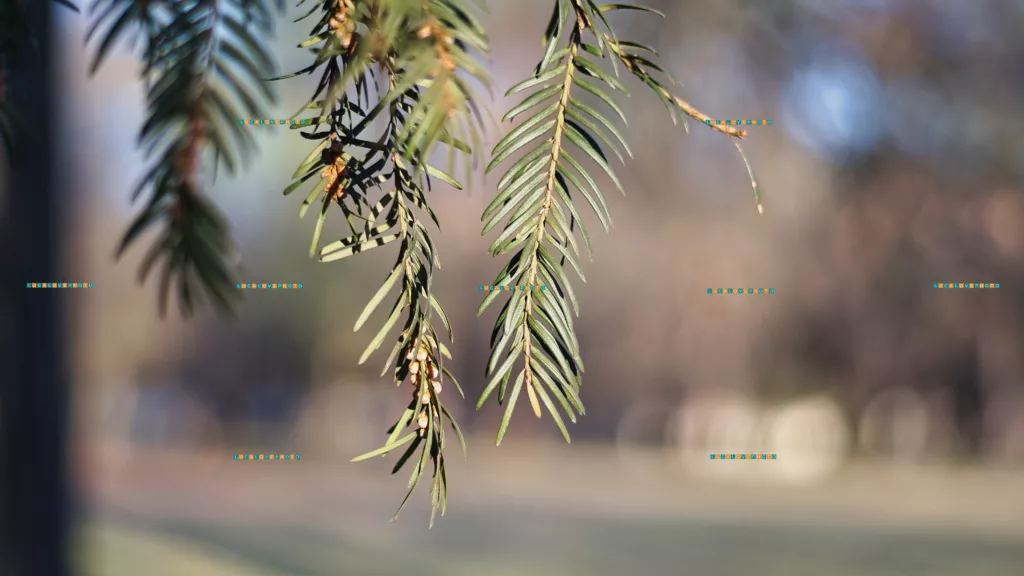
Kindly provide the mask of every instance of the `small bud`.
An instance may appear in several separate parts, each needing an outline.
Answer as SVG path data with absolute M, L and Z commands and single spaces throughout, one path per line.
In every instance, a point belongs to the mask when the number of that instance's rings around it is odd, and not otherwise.
M 431 25 L 427 24 L 422 26 L 422 27 L 418 29 L 416 34 L 419 39 L 424 39 L 431 36 L 432 32 Z
M 433 379 L 437 379 L 440 373 L 438 367 L 435 365 L 431 365 L 430 374 L 431 372 L 431 378 Z
M 419 363 L 417 362 L 411 362 L 409 366 L 409 373 L 413 375 L 418 374 L 419 372 Z
M 420 348 L 418 352 L 417 353 L 416 358 L 419 362 L 423 362 L 427 360 L 428 354 L 427 350 L 424 348 Z
M 421 412 L 417 419 L 417 423 L 418 427 L 422 430 L 426 428 L 428 424 L 428 420 L 429 418 L 426 412 Z
M 405 357 L 406 360 L 411 360 L 415 357 L 415 353 L 411 348 L 407 353 Z
M 425 391 L 421 397 L 421 403 L 426 405 L 430 403 L 431 396 L 429 390 Z
M 442 386 L 441 382 L 437 381 L 432 381 L 432 386 L 435 394 L 440 394 L 442 390 Z

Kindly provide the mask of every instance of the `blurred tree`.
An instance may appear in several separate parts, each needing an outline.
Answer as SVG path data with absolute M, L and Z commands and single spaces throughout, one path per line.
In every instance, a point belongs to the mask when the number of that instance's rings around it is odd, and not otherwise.
M 93 71 L 120 40 L 131 39 L 140 55 L 149 111 L 138 140 L 152 161 L 133 198 L 149 190 L 148 201 L 123 237 L 119 254 L 151 227 L 162 223 L 162 235 L 145 256 L 138 276 L 143 281 L 162 258 L 159 306 L 165 311 L 172 286 L 185 313 L 192 312 L 202 291 L 224 312 L 238 295 L 231 270 L 233 251 L 225 219 L 203 193 L 203 169 L 234 171 L 254 155 L 249 122 L 285 124 L 316 145 L 296 170 L 285 195 L 313 181 L 300 209 L 300 218 L 317 201 L 319 208 L 309 253 L 327 263 L 396 242 L 401 247 L 393 269 L 355 322 L 358 331 L 391 292 L 398 290 L 386 320 L 362 355 L 361 364 L 380 347 L 405 313 L 406 318 L 383 370 L 398 384 L 409 381 L 413 396 L 382 447 L 356 460 L 404 449 L 394 472 L 418 452 L 406 501 L 429 466 L 433 467 L 432 510 L 445 510 L 446 487 L 444 418 L 462 442 L 461 433 L 439 396 L 444 378 L 459 388 L 442 359 L 452 357 L 434 327 L 438 320 L 451 341 L 451 324 L 431 288 L 434 271 L 441 264 L 427 225 L 439 223 L 426 194 L 437 181 L 461 189 L 453 174 L 458 153 L 469 155 L 480 146 L 481 121 L 477 92 L 490 86 L 489 74 L 481 59 L 489 52 L 487 33 L 466 0 L 299 0 L 308 10 L 298 19 L 313 22 L 308 38 L 299 45 L 313 55 L 307 68 L 275 80 L 320 73 L 316 91 L 288 121 L 266 119 L 263 106 L 275 97 L 267 81 L 275 65 L 265 43 L 284 0 L 96 0 L 89 37 L 98 39 Z M 523 388 L 538 418 L 543 404 L 569 440 L 559 409 L 571 420 L 584 411 L 579 394 L 583 365 L 572 318 L 579 308 L 566 273 L 567 264 L 581 277 L 579 236 L 590 252 L 590 239 L 573 197 L 583 197 L 607 231 L 612 219 L 601 191 L 605 178 L 622 191 L 608 156 L 632 155 L 612 116 L 625 123 L 626 115 L 612 94 L 628 94 L 621 71 L 653 91 L 676 122 L 688 116 L 733 139 L 737 148 L 746 131 L 716 124 L 669 90 L 674 82 L 657 63 L 654 48 L 619 38 L 607 18 L 619 11 L 661 12 L 633 4 L 597 4 L 592 0 L 555 0 L 542 58 L 529 77 L 507 93 L 527 95 L 504 119 L 530 115 L 493 148 L 488 171 L 510 161 L 496 197 L 484 213 L 484 235 L 501 226 L 490 251 L 495 256 L 512 253 L 493 284 L 505 290 L 488 292 L 478 311 L 510 291 L 492 334 L 488 376 L 478 407 L 495 392 L 506 408 L 496 439 L 500 443 Z M 341 209 L 352 235 L 321 247 L 321 234 L 331 207 Z M 744 155 L 758 210 L 762 212 L 756 180 Z M 442 147 L 449 153 L 443 169 L 433 162 Z

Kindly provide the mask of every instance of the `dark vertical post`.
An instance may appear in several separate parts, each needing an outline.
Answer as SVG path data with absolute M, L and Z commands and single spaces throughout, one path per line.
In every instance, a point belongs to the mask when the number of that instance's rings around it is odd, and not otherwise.
M 16 142 L 0 231 L 0 247 L 3 259 L 0 268 L 0 384 L 0 459 L 3 492 L 0 507 L 4 523 L 4 547 L 0 556 L 0 572 L 17 576 L 65 576 L 70 573 L 69 554 L 70 521 L 67 476 L 68 389 L 60 304 L 65 295 L 56 290 L 27 290 L 24 283 L 62 281 L 58 268 L 58 213 L 55 171 L 60 166 L 54 139 L 55 94 L 53 80 L 56 75 L 52 9 L 49 0 L 22 1 L 36 42 L 24 46 L 9 75 L 10 95 L 16 110 Z

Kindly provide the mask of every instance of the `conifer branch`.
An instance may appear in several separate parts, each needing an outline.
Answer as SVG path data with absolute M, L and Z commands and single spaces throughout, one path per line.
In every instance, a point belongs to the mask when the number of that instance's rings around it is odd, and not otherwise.
M 506 122 L 530 111 L 531 115 L 496 144 L 488 172 L 516 157 L 498 182 L 498 195 L 484 211 L 484 236 L 502 223 L 500 234 L 489 249 L 493 255 L 513 254 L 492 284 L 512 288 L 491 333 L 491 353 L 486 366 L 487 382 L 477 404 L 478 410 L 494 392 L 505 409 L 495 442 L 501 443 L 521 392 L 525 389 L 535 416 L 540 417 L 542 403 L 568 442 L 569 438 L 561 413 L 575 423 L 576 414 L 583 414 L 580 390 L 584 367 L 571 317 L 580 310 L 566 272 L 567 263 L 585 283 L 578 257 L 577 227 L 589 254 L 590 242 L 586 227 L 576 208 L 574 195 L 584 199 L 608 232 L 612 220 L 598 182 L 589 169 L 593 166 L 622 193 L 623 189 L 607 157 L 610 152 L 622 163 L 632 154 L 619 129 L 606 113 L 582 101 L 576 94 L 586 92 L 625 123 L 627 118 L 611 93 L 629 94 L 618 75 L 620 65 L 652 90 L 677 122 L 681 113 L 702 121 L 708 118 L 684 100 L 673 95 L 656 73 L 674 84 L 670 75 L 653 60 L 657 52 L 642 44 L 620 40 L 605 15 L 620 10 L 658 11 L 638 5 L 622 3 L 598 5 L 591 0 L 557 0 L 545 36 L 545 52 L 531 77 L 510 89 L 506 95 L 524 93 L 528 96 L 505 115 Z M 479 307 L 478 314 L 507 292 L 489 292 Z M 736 139 L 745 137 L 745 131 L 714 126 L 718 131 Z M 762 210 L 755 178 L 747 161 L 758 209 Z M 609 61 L 611 74 L 589 57 Z M 520 357 L 523 363 L 513 381 Z
M 139 142 L 152 162 L 133 193 L 133 201 L 149 188 L 149 200 L 125 233 L 117 251 L 118 258 L 147 230 L 162 223 L 163 233 L 148 252 L 139 271 L 139 281 L 143 283 L 158 260 L 164 260 L 160 283 L 160 311 L 165 314 L 172 285 L 185 315 L 195 310 L 201 288 L 221 312 L 227 312 L 239 293 L 235 288 L 231 263 L 234 251 L 225 218 L 203 193 L 204 168 L 224 167 L 231 173 L 255 151 L 251 135 L 240 123 L 239 104 L 250 117 L 262 116 L 260 100 L 273 100 L 273 94 L 261 80 L 272 73 L 273 62 L 261 39 L 272 31 L 273 13 L 266 0 L 148 0 L 140 3 L 129 0 L 96 0 L 91 10 L 94 20 L 88 39 L 103 28 L 104 34 L 96 50 L 92 71 L 96 71 L 116 43 L 131 36 L 141 41 L 142 75 L 147 91 L 147 118 L 139 133 Z M 205 163 L 208 152 L 213 161 Z
M 320 175 L 300 208 L 300 218 L 319 197 L 320 208 L 309 252 L 327 263 L 396 242 L 401 246 L 394 267 L 355 323 L 357 331 L 397 285 L 399 291 L 385 322 L 364 351 L 360 364 L 378 350 L 403 315 L 407 318 L 380 375 L 391 371 L 395 384 L 409 383 L 414 396 L 392 429 L 382 447 L 354 459 L 362 460 L 404 449 L 392 472 L 397 472 L 417 453 L 406 496 L 396 513 L 396 518 L 419 484 L 429 465 L 432 469 L 431 526 L 438 509 L 443 516 L 447 502 L 447 471 L 445 465 L 445 419 L 466 451 L 462 435 L 450 412 L 439 400 L 445 377 L 462 393 L 443 361 L 452 357 L 433 326 L 438 318 L 451 341 L 451 326 L 431 287 L 440 261 L 423 218 L 439 223 L 426 195 L 435 179 L 461 189 L 459 182 L 447 172 L 429 164 L 429 157 L 438 144 L 468 153 L 479 138 L 473 91 L 465 76 L 486 84 L 487 75 L 468 51 L 487 52 L 487 41 L 482 29 L 458 0 L 354 2 L 350 0 L 323 0 L 306 17 L 317 19 L 309 38 L 299 46 L 311 48 L 315 62 L 289 77 L 321 71 L 320 82 L 304 108 L 315 115 L 296 125 L 303 138 L 320 142 L 296 170 L 286 195 Z M 320 247 L 320 238 L 331 206 L 339 207 L 353 235 Z M 379 122 L 386 123 L 381 134 L 374 130 Z
M 301 19 L 315 22 L 301 47 L 312 53 L 312 63 L 281 79 L 319 73 L 315 92 L 294 116 L 303 118 L 291 128 L 314 146 L 296 170 L 284 195 L 308 186 L 298 216 L 318 207 L 308 254 L 328 263 L 397 242 L 399 251 L 393 267 L 354 323 L 358 332 L 389 295 L 395 301 L 358 362 L 363 363 L 393 337 L 393 345 L 381 376 L 390 372 L 395 385 L 407 383 L 413 396 L 380 447 L 353 460 L 363 460 L 400 451 L 393 474 L 415 457 L 408 490 L 396 518 L 430 468 L 432 523 L 447 505 L 446 427 L 450 425 L 465 453 L 463 436 L 440 395 L 446 380 L 463 392 L 443 362 L 452 358 L 435 325 L 439 322 L 451 342 L 452 327 L 432 288 L 440 262 L 427 222 L 440 226 L 428 194 L 437 180 L 461 189 L 452 173 L 457 152 L 472 154 L 482 129 L 476 91 L 490 84 L 480 57 L 489 51 L 486 32 L 462 0 L 298 0 L 311 7 Z M 596 4 L 591 0 L 557 0 L 545 36 L 545 52 L 531 76 L 507 92 L 526 96 L 504 118 L 528 117 L 495 145 L 487 171 L 509 164 L 498 184 L 498 195 L 483 212 L 483 235 L 501 229 L 489 252 L 509 258 L 493 284 L 514 289 L 505 301 L 491 334 L 486 383 L 476 407 L 494 395 L 505 407 L 496 442 L 501 442 L 523 388 L 537 417 L 546 409 L 567 441 L 571 439 L 564 422 L 584 413 L 580 392 L 584 368 L 573 320 L 580 310 L 566 267 L 585 280 L 579 260 L 581 241 L 590 256 L 590 235 L 577 207 L 581 197 L 608 232 L 613 221 L 602 191 L 606 181 L 624 193 L 608 155 L 623 163 L 632 153 L 618 126 L 627 119 L 614 94 L 629 94 L 618 73 L 622 67 L 660 98 L 674 121 L 709 118 L 670 90 L 673 79 L 656 62 L 652 48 L 618 38 L 605 15 L 618 10 L 656 11 L 633 4 Z M 263 82 L 273 65 L 259 34 L 269 32 L 272 12 L 264 0 L 96 0 L 91 35 L 101 28 L 94 71 L 118 41 L 135 36 L 140 48 L 148 108 L 139 141 L 152 161 L 134 196 L 150 188 L 149 201 L 123 238 L 119 254 L 146 230 L 162 221 L 164 233 L 145 258 L 139 276 L 143 280 L 159 258 L 164 258 L 161 305 L 173 283 L 186 312 L 191 311 L 198 283 L 223 310 L 234 296 L 227 261 L 231 246 L 225 221 L 203 194 L 203 168 L 222 165 L 231 171 L 254 150 L 249 132 L 237 123 L 239 106 L 251 117 L 261 117 L 260 103 L 274 97 Z M 351 234 L 323 246 L 320 242 L 328 216 L 340 213 Z M 714 124 L 711 128 L 731 138 L 738 150 L 746 131 Z M 448 166 L 442 171 L 432 160 L 439 149 L 448 149 Z M 483 299 L 479 313 L 507 292 L 491 292 Z M 761 206 L 755 177 L 744 155 L 759 210 Z M 7 38 L 0 26 L 0 51 Z
M 550 102 L 501 140 L 493 149 L 490 171 L 518 151 L 533 146 L 499 180 L 499 195 L 484 211 L 484 235 L 507 218 L 502 232 L 489 250 L 496 256 L 519 248 L 493 284 L 514 287 L 500 314 L 491 335 L 492 352 L 487 363 L 488 381 L 478 401 L 478 409 L 497 389 L 498 401 L 506 406 L 495 442 L 501 444 L 520 394 L 525 387 L 534 414 L 540 418 L 542 402 L 568 443 L 570 437 L 552 396 L 572 423 L 583 410 L 579 394 L 583 365 L 571 318 L 579 309 L 563 267 L 567 261 L 583 277 L 576 259 L 580 252 L 574 234 L 579 226 L 590 253 L 589 236 L 571 200 L 574 192 L 586 197 L 607 229 L 611 221 L 599 189 L 587 170 L 566 150 L 569 144 L 589 158 L 621 189 L 602 148 L 590 133 L 598 133 L 594 119 L 616 137 L 619 132 L 599 113 L 571 95 L 577 87 L 610 101 L 598 82 L 623 91 L 624 87 L 580 54 L 581 49 L 592 53 L 596 49 L 585 43 L 583 33 L 591 28 L 592 10 L 575 0 L 558 1 L 546 34 L 546 50 L 532 77 L 509 90 L 509 95 L 530 89 L 534 92 L 505 116 L 505 120 Z M 524 362 L 506 399 L 507 387 L 519 355 Z M 483 300 L 478 313 L 482 313 L 501 292 L 492 292 Z M 568 41 L 559 46 L 568 29 Z M 572 301 L 572 313 L 565 299 Z M 594 83 L 581 78 L 587 75 Z

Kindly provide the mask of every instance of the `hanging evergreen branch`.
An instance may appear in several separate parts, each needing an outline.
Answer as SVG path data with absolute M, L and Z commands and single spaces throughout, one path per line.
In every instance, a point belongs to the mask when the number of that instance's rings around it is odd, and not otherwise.
M 392 472 L 416 457 L 401 511 L 429 469 L 432 475 L 431 521 L 446 509 L 445 420 L 466 450 L 460 430 L 440 398 L 445 377 L 462 393 L 443 361 L 452 357 L 434 326 L 438 320 L 451 341 L 449 319 L 431 289 L 440 261 L 426 221 L 439 225 L 427 194 L 436 179 L 460 189 L 452 174 L 458 150 L 467 154 L 478 145 L 481 122 L 475 91 L 490 82 L 479 56 L 489 52 L 486 33 L 462 0 L 298 0 L 310 8 L 300 20 L 314 21 L 309 38 L 300 45 L 314 56 L 311 65 L 284 78 L 320 73 L 314 93 L 297 114 L 304 122 L 291 127 L 315 146 L 296 170 L 284 194 L 312 185 L 298 211 L 301 218 L 314 204 L 319 208 L 308 253 L 327 263 L 398 242 L 395 265 L 355 322 L 357 332 L 390 294 L 395 298 L 386 319 L 359 359 L 362 364 L 390 337 L 396 338 L 383 368 L 398 386 L 407 382 L 413 396 L 381 447 L 354 459 L 363 460 L 401 450 Z M 498 184 L 498 195 L 483 213 L 485 235 L 502 225 L 490 253 L 511 255 L 494 284 L 519 287 L 544 285 L 545 291 L 518 289 L 506 300 L 492 332 L 486 383 L 477 408 L 495 393 L 505 409 L 496 440 L 500 444 L 523 388 L 538 418 L 544 405 L 568 442 L 563 415 L 573 422 L 584 411 L 580 396 L 583 364 L 573 322 L 579 306 L 566 272 L 567 263 L 585 282 L 579 261 L 581 239 L 589 256 L 591 238 L 573 200 L 582 196 L 607 231 L 613 223 L 598 178 L 623 191 L 607 154 L 623 162 L 631 150 L 607 110 L 624 123 L 627 118 L 612 94 L 628 92 L 617 74 L 622 67 L 654 91 L 676 121 L 680 117 L 707 118 L 668 89 L 673 81 L 656 62 L 653 48 L 618 39 L 605 15 L 618 10 L 656 11 L 630 4 L 597 5 L 591 0 L 557 0 L 545 37 L 545 52 L 533 75 L 507 93 L 527 95 L 504 118 L 529 117 L 494 146 L 488 170 L 510 163 Z M 165 222 L 164 234 L 146 256 L 139 275 L 143 280 L 159 258 L 164 257 L 161 308 L 173 282 L 185 311 L 191 311 L 198 282 L 223 310 L 235 294 L 226 260 L 232 249 L 223 217 L 202 194 L 200 178 L 206 152 L 213 152 L 212 168 L 222 164 L 230 171 L 254 149 L 249 133 L 237 124 L 239 106 L 251 117 L 260 117 L 260 103 L 274 96 L 261 80 L 273 66 L 259 34 L 270 31 L 271 11 L 264 0 L 96 0 L 92 33 L 103 28 L 93 71 L 117 41 L 130 37 L 140 40 L 149 111 L 139 141 L 153 161 L 134 196 L 149 188 L 150 200 L 125 235 L 118 254 L 157 222 Z M 326 216 L 340 212 L 352 234 L 321 247 Z M 444 171 L 431 163 L 442 146 L 449 154 Z M 712 125 L 737 143 L 746 132 Z M 481 314 L 501 293 L 492 291 L 479 307 Z M 611 62 L 611 73 L 598 64 L 599 58 Z M 756 181 L 750 172 L 759 211 L 760 202 Z M 390 334 L 404 317 L 397 337 Z
M 221 311 L 229 311 L 231 302 L 238 297 L 230 265 L 233 248 L 226 220 L 203 193 L 203 168 L 223 166 L 231 173 L 255 151 L 250 132 L 238 124 L 240 107 L 250 117 L 262 116 L 261 100 L 273 100 L 273 94 L 262 80 L 272 74 L 273 62 L 261 38 L 272 31 L 273 11 L 266 0 L 97 0 L 90 9 L 95 20 L 87 38 L 104 29 L 91 70 L 95 72 L 117 42 L 130 37 L 141 41 L 142 77 L 146 86 L 148 115 L 137 137 L 151 163 L 132 196 L 134 202 L 148 188 L 149 200 L 125 233 L 117 251 L 118 258 L 145 231 L 161 223 L 164 231 L 148 252 L 139 271 L 139 281 L 143 283 L 159 258 L 164 260 L 160 286 L 160 311 L 164 315 L 173 283 L 183 312 L 191 314 L 199 297 L 200 287 Z M 208 151 L 214 157 L 204 165 Z
M 517 156 L 498 182 L 498 195 L 483 212 L 484 236 L 502 224 L 500 233 L 489 249 L 492 255 L 513 254 L 492 284 L 515 287 L 542 285 L 546 290 L 515 289 L 503 305 L 491 334 L 491 353 L 486 366 L 487 382 L 477 404 L 478 409 L 497 391 L 498 402 L 506 407 L 495 440 L 500 445 L 524 388 L 535 416 L 542 417 L 542 403 L 567 441 L 571 440 L 561 414 L 573 422 L 584 409 L 579 395 L 584 367 L 572 319 L 580 310 L 565 268 L 566 263 L 586 282 L 578 259 L 580 252 L 577 229 L 590 256 L 590 237 L 573 198 L 583 197 L 607 232 L 613 221 L 592 166 L 618 190 L 625 193 L 607 154 L 612 153 L 621 163 L 632 154 L 622 134 L 608 114 L 580 100 L 583 94 L 594 97 L 624 123 L 627 119 L 612 93 L 629 94 L 617 74 L 620 64 L 654 91 L 677 122 L 679 111 L 692 116 L 700 113 L 672 95 L 654 73 L 671 78 L 653 60 L 654 50 L 642 44 L 619 40 L 604 14 L 617 10 L 657 11 L 633 4 L 596 5 L 592 0 L 557 0 L 545 36 L 545 52 L 530 78 L 511 88 L 506 95 L 526 94 L 525 98 L 504 116 L 505 122 L 530 115 L 494 147 L 488 172 Z M 505 292 L 489 292 L 478 309 L 480 315 Z M 606 71 L 594 58 L 610 60 L 613 72 Z M 741 138 L 745 133 L 728 134 Z
M 457 0 L 438 0 L 425 3 L 402 0 L 363 2 L 324 0 L 304 16 L 318 18 L 310 36 L 300 47 L 310 48 L 315 57 L 312 65 L 288 77 L 321 71 L 320 82 L 305 108 L 315 114 L 296 126 L 302 137 L 319 143 L 300 164 L 285 195 L 315 180 L 300 209 L 301 218 L 316 201 L 320 203 L 309 252 L 327 263 L 398 241 L 400 250 L 393 269 L 355 322 L 358 331 L 396 286 L 400 288 L 386 320 L 360 358 L 360 365 L 377 351 L 405 313 L 406 319 L 380 376 L 391 370 L 395 384 L 409 383 L 413 397 L 381 448 L 353 459 L 359 461 L 405 449 L 392 470 L 395 474 L 418 452 L 401 512 L 430 465 L 432 469 L 431 526 L 438 510 L 444 515 L 447 497 L 444 419 L 448 421 L 465 453 L 465 445 L 457 424 L 439 399 L 445 376 L 463 393 L 442 360 L 452 357 L 433 326 L 435 312 L 450 340 L 453 336 L 446 314 L 431 291 L 433 273 L 441 265 L 423 217 L 439 223 L 426 194 L 434 177 L 461 189 L 452 175 L 426 162 L 438 143 L 444 143 L 451 150 L 471 151 L 467 142 L 478 141 L 478 118 L 474 117 L 473 91 L 466 76 L 486 85 L 487 75 L 468 51 L 487 52 L 487 41 L 482 29 Z M 320 248 L 320 239 L 330 207 L 338 206 L 353 234 Z M 374 127 L 385 124 L 379 135 Z

